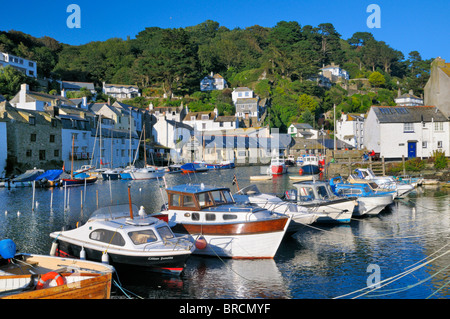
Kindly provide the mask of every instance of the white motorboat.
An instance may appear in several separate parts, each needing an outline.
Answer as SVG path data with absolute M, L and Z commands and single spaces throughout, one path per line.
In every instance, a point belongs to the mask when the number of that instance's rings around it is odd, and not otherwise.
M 132 179 L 135 180 L 155 179 L 156 178 L 162 177 L 166 174 L 164 168 L 159 168 L 151 166 L 147 166 L 147 167 L 135 169 L 136 170 L 130 170 L 129 173 Z
M 357 205 L 356 197 L 339 197 L 333 194 L 329 184 L 323 181 L 303 181 L 292 183 L 296 188 L 286 192 L 286 199 L 294 202 L 298 205 L 306 208 L 318 215 L 316 222 L 321 223 L 349 223 L 356 204 Z
M 167 188 L 168 202 L 167 210 L 162 212 L 167 218 L 169 224 L 177 235 L 189 235 L 196 246 L 195 254 L 233 258 L 255 259 L 260 258 L 273 258 L 276 253 L 291 219 L 285 215 L 277 213 L 251 205 L 237 204 L 231 195 L 229 188 L 208 186 L 201 184 L 185 184 Z
M 287 173 L 287 167 L 284 160 L 278 157 L 275 157 L 271 159 L 270 168 L 270 174 L 275 175 L 281 175 Z
M 250 185 L 241 189 L 233 195 L 234 200 L 239 203 L 249 203 L 268 210 L 287 215 L 291 217 L 291 221 L 287 230 L 287 233 L 293 233 L 299 230 L 305 226 L 311 224 L 317 220 L 318 215 L 301 206 L 299 206 L 292 202 L 285 201 L 274 195 L 263 193 L 261 193 L 256 185 Z
M 187 259 L 194 249 L 192 244 L 186 238 L 176 237 L 166 222 L 160 219 L 146 215 L 141 209 L 138 213 L 136 205 L 119 205 L 97 209 L 85 224 L 74 229 L 52 232 L 49 236 L 55 239 L 51 249 L 59 256 L 84 258 L 88 260 L 108 262 L 117 267 L 128 266 L 137 266 L 153 271 L 180 274 L 183 270 Z
M 396 190 L 396 198 L 402 198 L 404 197 L 413 190 L 414 190 L 414 186 L 410 184 L 404 183 L 398 183 L 396 179 L 391 176 L 376 176 L 370 168 L 359 168 L 354 170 L 357 175 L 356 178 L 361 179 L 369 180 L 375 182 L 381 189 L 392 190 Z
M 376 215 L 393 202 L 392 192 L 376 192 L 367 184 L 357 184 L 345 183 L 342 177 L 338 176 L 330 180 L 330 187 L 337 196 L 356 197 L 358 203 L 353 212 L 354 216 Z

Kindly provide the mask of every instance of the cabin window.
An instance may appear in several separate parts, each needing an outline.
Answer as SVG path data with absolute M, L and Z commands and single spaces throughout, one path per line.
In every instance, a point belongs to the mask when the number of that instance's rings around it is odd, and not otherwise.
M 137 245 L 144 244 L 152 242 L 157 241 L 157 238 L 155 234 L 152 230 L 140 230 L 142 231 L 137 231 L 129 232 L 128 234 L 134 244 Z
M 183 207 L 195 207 L 195 203 L 193 197 L 190 195 L 183 195 Z
M 300 187 L 299 189 L 298 187 L 299 199 L 301 201 L 310 201 L 315 199 L 314 192 L 312 188 L 308 187 Z
M 323 199 L 328 198 L 328 193 L 325 186 L 319 186 L 317 189 L 318 194 L 320 199 Z
M 201 207 L 206 207 L 215 205 L 214 204 L 214 203 L 209 192 L 205 193 L 201 193 L 196 196 L 198 196 L 198 200 Z
M 179 194 L 171 194 L 170 198 L 171 198 L 170 202 L 170 206 L 179 206 L 177 207 L 181 206 L 181 195 Z
M 198 213 L 192 213 L 191 217 L 193 221 L 199 221 L 200 219 L 200 214 Z
M 237 219 L 237 215 L 235 214 L 224 214 L 223 216 L 223 220 L 232 220 Z
M 211 194 L 213 198 L 215 203 L 218 204 L 222 204 L 227 202 L 222 192 L 220 191 L 212 191 Z
M 121 235 L 115 231 L 112 231 L 104 229 L 98 229 L 90 233 L 89 237 L 90 239 L 109 244 L 119 246 L 125 246 L 125 241 Z
M 215 221 L 216 217 L 216 215 L 211 213 L 206 213 L 205 216 L 206 221 Z
M 166 240 L 174 238 L 174 234 L 172 232 L 169 228 L 168 226 L 163 226 L 161 227 L 157 228 L 158 232 L 163 240 Z

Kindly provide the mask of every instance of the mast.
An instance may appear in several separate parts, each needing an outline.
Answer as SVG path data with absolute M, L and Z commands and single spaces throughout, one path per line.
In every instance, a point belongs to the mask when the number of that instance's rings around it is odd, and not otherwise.
M 131 167 L 132 151 L 132 136 L 131 132 L 132 134 L 131 125 L 131 107 L 130 109 L 129 126 L 129 164 Z
M 147 167 L 146 152 L 146 144 L 145 129 L 145 122 L 143 127 L 144 133 L 143 131 L 144 135 L 144 141 L 143 139 L 144 145 L 144 167 Z
M 72 151 L 71 166 L 71 179 L 73 179 L 73 168 L 74 152 L 74 133 L 72 133 Z

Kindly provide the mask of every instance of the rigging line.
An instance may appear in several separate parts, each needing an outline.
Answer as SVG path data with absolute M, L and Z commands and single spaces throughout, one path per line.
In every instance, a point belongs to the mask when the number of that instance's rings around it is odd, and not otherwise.
M 450 283 L 450 280 L 448 280 L 445 284 L 438 289 L 437 290 L 427 297 L 424 299 L 428 299 L 435 294 L 445 287 Z
M 353 299 L 357 298 L 364 295 L 369 294 L 370 292 L 390 284 L 395 281 L 419 269 L 441 257 L 449 253 L 450 251 L 449 249 L 448 251 L 420 265 L 415 267 L 410 270 L 400 273 L 384 280 L 379 282 L 378 284 L 384 283 L 386 284 L 381 285 L 378 287 L 373 288 L 372 286 L 365 287 L 355 291 L 336 297 L 332 299 L 336 299 L 344 297 L 369 289 L 371 289 L 371 291 L 366 292 L 352 298 Z
M 445 245 L 434 252 L 428 256 L 409 266 L 405 267 L 405 269 L 407 269 L 429 258 L 437 253 L 443 249 L 447 246 L 450 245 L 450 243 L 449 243 Z
M 394 294 L 402 292 L 413 288 L 426 282 L 430 280 L 441 272 L 450 267 L 450 265 L 447 265 L 447 266 L 442 269 L 441 269 L 432 275 L 414 284 L 399 288 L 386 290 L 382 290 L 379 292 L 386 292 L 386 293 L 374 295 L 369 295 L 366 297 L 380 297 Z

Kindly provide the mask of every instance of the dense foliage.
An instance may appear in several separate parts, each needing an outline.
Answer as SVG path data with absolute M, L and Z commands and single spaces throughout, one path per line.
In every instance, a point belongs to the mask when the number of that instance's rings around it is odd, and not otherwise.
M 60 43 L 50 37 L 36 38 L 18 31 L 0 32 L 0 50 L 38 61 L 38 75 L 58 79 L 93 82 L 100 87 L 103 82 L 139 85 L 145 97 L 158 97 L 164 94 L 170 99 L 173 95 L 184 98 L 192 110 L 220 109 L 221 114 L 233 114 L 230 89 L 221 93 L 205 94 L 199 92 L 199 81 L 211 72 L 220 74 L 228 81 L 229 87 L 246 86 L 253 88 L 258 96 L 272 100 L 266 123 L 284 130 L 293 122 L 308 122 L 316 126 L 319 116 L 337 106 L 337 111 L 364 112 L 372 105 L 380 104 L 393 105 L 399 89 L 403 93 L 413 90 L 416 95 L 422 94 L 429 75 L 431 60 L 422 60 L 419 52 L 413 51 L 406 57 L 383 41 L 377 41 L 369 32 L 356 32 L 350 39 L 344 40 L 331 23 L 322 23 L 317 26 L 301 25 L 294 21 L 281 21 L 271 28 L 255 26 L 230 30 L 214 21 L 208 20 L 195 26 L 176 29 L 166 29 L 150 27 L 138 33 L 135 38 L 125 40 L 117 38 L 74 46 Z M 333 62 L 350 72 L 350 82 L 357 86 L 357 90 L 345 89 L 337 85 L 327 90 L 308 80 L 318 73 L 320 68 Z M 18 79 L 10 72 L 0 72 L 0 94 L 12 95 L 17 84 L 8 84 L 9 78 Z M 147 105 L 145 98 L 129 102 L 141 106 Z M 365 83 L 356 79 L 367 79 Z

